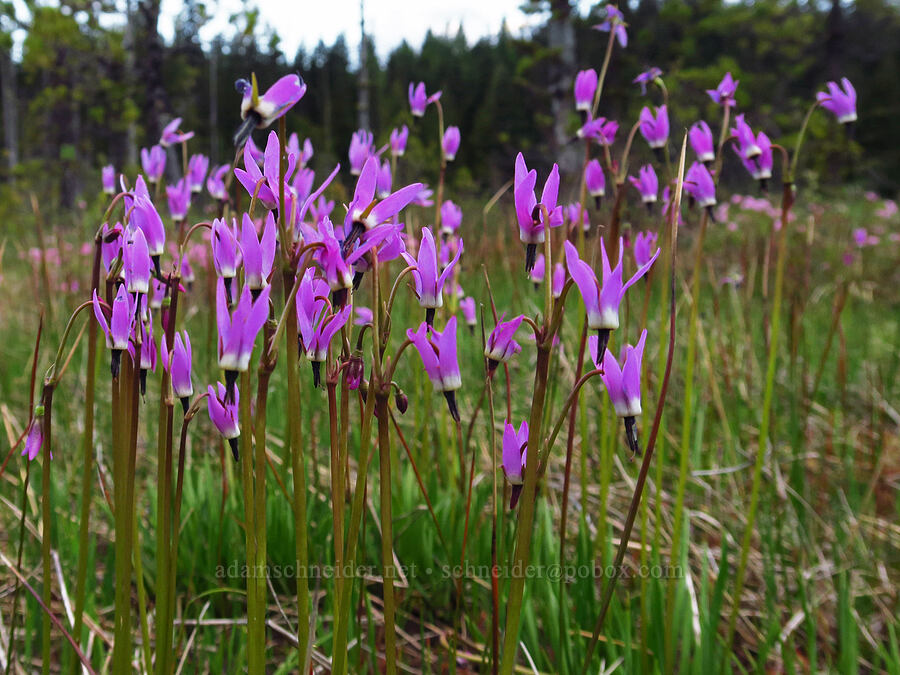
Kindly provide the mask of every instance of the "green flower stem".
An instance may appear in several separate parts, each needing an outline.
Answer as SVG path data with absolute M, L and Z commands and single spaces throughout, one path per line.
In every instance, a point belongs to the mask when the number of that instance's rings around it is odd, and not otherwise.
M 381 544 L 383 588 L 385 644 L 385 672 L 389 675 L 395 675 L 397 671 L 397 659 L 395 613 L 394 583 L 395 569 L 393 564 L 391 492 L 391 459 L 389 415 L 389 387 L 386 394 L 380 390 L 375 392 L 375 413 L 377 420 L 380 475 L 380 490 Z
M 152 660 L 150 635 L 147 611 L 147 599 L 143 576 L 143 572 L 140 531 L 138 527 L 137 513 L 135 508 L 132 513 L 132 526 L 134 534 L 133 541 L 133 563 L 137 589 L 139 620 L 142 642 L 142 653 L 145 672 L 149 673 L 152 667 Z
M 55 387 L 51 384 L 44 384 L 42 396 L 42 403 L 45 411 L 41 422 L 43 426 L 42 483 L 41 505 L 42 509 L 42 598 L 45 605 L 50 608 L 52 600 L 52 567 L 51 554 L 52 532 L 52 507 L 51 500 L 50 467 L 52 448 L 51 424 L 52 414 L 52 400 Z M 51 649 L 51 622 L 49 611 L 42 614 L 42 671 L 45 675 L 49 673 Z
M 340 607 L 340 575 L 344 569 L 342 563 L 344 544 L 343 537 L 344 531 L 342 506 L 344 498 L 344 488 L 342 470 L 342 462 L 340 446 L 339 416 L 337 398 L 337 382 L 329 377 L 327 388 L 329 416 L 330 464 L 333 537 L 333 542 L 335 561 L 335 590 L 334 607 Z
M 248 640 L 247 645 L 248 672 L 252 675 L 264 673 L 264 659 L 265 643 L 264 628 L 261 629 L 261 612 L 258 602 L 257 577 L 261 572 L 256 568 L 257 556 L 257 535 L 255 519 L 254 498 L 252 433 L 251 394 L 250 370 L 241 373 L 239 410 L 241 431 L 240 438 L 240 457 L 241 479 L 243 490 L 246 560 L 248 572 L 246 581 L 248 618 L 247 629 Z
M 270 377 L 275 365 L 275 360 L 267 360 L 264 348 L 258 368 L 257 389 L 254 424 L 255 442 L 254 478 L 255 482 L 253 491 L 255 512 L 254 516 L 255 548 L 255 568 L 257 573 L 253 576 L 256 583 L 257 605 L 259 613 L 263 655 L 262 667 L 265 672 L 265 626 L 267 602 L 267 540 L 266 501 L 266 431 L 268 390 Z M 267 343 L 274 329 L 270 321 L 265 325 L 263 345 Z
M 729 620 L 725 644 L 731 645 L 734 635 L 739 611 L 758 505 L 761 484 L 762 470 L 765 459 L 771 422 L 771 409 L 774 392 L 774 383 L 781 324 L 781 310 L 787 243 L 788 217 L 794 201 L 793 184 L 785 180 L 783 188 L 781 221 L 782 226 L 779 232 L 775 284 L 771 320 L 771 325 L 766 374 L 766 382 L 763 399 L 759 437 L 759 446 L 755 460 L 750 502 L 747 519 L 735 581 L 732 609 Z M 723 659 L 723 672 L 728 668 L 729 660 Z M 802 138 L 802 134 L 798 144 L 798 152 Z

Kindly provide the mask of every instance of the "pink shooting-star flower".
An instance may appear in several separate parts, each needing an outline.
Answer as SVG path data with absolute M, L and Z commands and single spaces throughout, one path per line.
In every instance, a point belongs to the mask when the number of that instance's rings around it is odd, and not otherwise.
M 128 292 L 139 294 L 147 294 L 150 288 L 151 268 L 152 264 L 146 240 L 142 230 L 130 225 L 126 230 L 123 252 L 124 274 Z
M 735 126 L 731 130 L 731 137 L 736 139 L 738 144 L 736 149 L 741 158 L 747 160 L 751 160 L 761 154 L 761 149 L 756 142 L 756 138 L 751 128 L 747 123 L 743 114 L 738 114 L 735 119 Z
M 599 365 L 609 339 L 610 332 L 619 327 L 619 307 L 627 289 L 647 273 L 659 254 L 659 248 L 655 253 L 628 281 L 623 283 L 623 258 L 624 250 L 623 241 L 620 236 L 619 245 L 619 260 L 615 268 L 611 268 L 603 240 L 600 241 L 603 272 L 603 283 L 602 288 L 594 272 L 588 264 L 580 259 L 576 248 L 569 241 L 565 242 L 565 255 L 569 271 L 583 298 L 587 314 L 588 329 L 596 330 L 600 348 L 594 360 Z
M 642 202 L 647 205 L 649 210 L 651 204 L 657 201 L 659 185 L 657 176 L 652 166 L 648 164 L 642 167 L 639 171 L 638 179 L 629 175 L 629 182 L 641 193 Z
M 179 129 L 182 121 L 182 117 L 177 117 L 164 127 L 159 143 L 161 146 L 165 147 L 182 143 L 194 137 L 194 132 L 180 132 Z
M 208 386 L 208 412 L 210 419 L 216 428 L 228 442 L 235 462 L 240 460 L 238 441 L 241 432 L 239 424 L 239 402 L 240 394 L 236 386 L 232 386 L 230 394 L 222 382 L 217 382 L 215 388 L 211 385 Z
M 391 131 L 389 146 L 390 144 L 391 154 L 395 157 L 400 157 L 405 154 L 409 133 L 408 127 L 404 125 L 398 129 L 396 128 Z
M 733 78 L 730 72 L 727 72 L 715 90 L 708 90 L 706 92 L 715 103 L 725 106 L 735 106 L 735 95 L 739 82 Z
M 771 178 L 773 166 L 773 157 L 772 144 L 765 132 L 760 132 L 753 141 L 753 146 L 759 149 L 759 153 L 752 158 L 745 156 L 742 151 L 744 147 L 743 141 L 740 146 L 733 146 L 745 167 L 754 179 L 759 181 L 762 188 L 765 192 L 767 180 Z
M 507 420 L 504 431 L 502 450 L 502 470 L 511 487 L 510 509 L 514 509 L 520 496 L 524 480 L 524 473 L 526 461 L 529 432 L 528 422 L 523 420 L 518 430 Z
M 196 154 L 191 156 L 188 165 L 188 172 L 187 179 L 191 192 L 198 193 L 202 191 L 205 179 L 209 168 L 209 158 L 201 154 Z
M 123 285 L 120 285 L 115 299 L 112 305 L 109 322 L 108 322 L 95 289 L 92 296 L 93 310 L 98 323 L 106 338 L 106 344 L 111 353 L 111 373 L 114 379 L 118 377 L 122 352 L 128 348 L 135 320 L 135 309 L 134 300 Z
M 545 261 L 543 253 L 539 253 L 536 258 L 534 265 L 528 277 L 537 289 L 544 280 L 546 271 L 545 266 Z
M 556 299 L 560 297 L 568 277 L 567 268 L 561 263 L 556 263 L 553 268 L 552 287 L 551 289 L 553 298 Z
M 684 190 L 703 208 L 707 208 L 712 216 L 712 208 L 716 203 L 715 188 L 715 184 L 711 175 L 706 166 L 698 162 L 694 162 L 688 170 L 685 176 L 684 183 Z
M 337 315 L 331 314 L 327 317 L 323 316 L 323 311 L 328 303 L 327 299 L 329 286 L 324 280 L 314 276 L 314 269 L 308 268 L 301 279 L 295 301 L 298 327 L 298 350 L 306 354 L 312 365 L 314 387 L 319 387 L 321 379 L 320 365 L 327 357 L 327 348 L 334 335 L 346 322 L 353 307 L 348 305 Z
M 436 247 L 433 235 L 429 227 L 422 227 L 422 242 L 419 247 L 417 260 L 404 251 L 403 256 L 409 265 L 415 267 L 413 274 L 415 285 L 415 291 L 421 306 L 426 309 L 426 317 L 425 322 L 430 328 L 433 324 L 433 320 L 436 308 L 443 306 L 443 288 L 446 281 L 460 257 L 463 247 L 461 239 L 454 258 L 443 270 L 439 271 Z
M 191 192 L 191 186 L 183 177 L 173 186 L 166 186 L 166 190 L 169 209 L 172 219 L 177 222 L 185 219 L 190 206 Z
M 449 126 L 445 132 L 442 141 L 442 146 L 444 157 L 447 161 L 454 161 L 460 146 L 461 138 L 459 128 L 455 126 Z
M 488 337 L 485 347 L 484 354 L 488 361 L 488 375 L 491 377 L 499 364 L 508 362 L 511 357 L 521 352 L 521 347 L 513 338 L 516 332 L 524 319 L 522 315 L 516 317 L 508 321 L 503 321 L 505 314 L 499 318 L 497 324 Z
M 153 324 L 151 320 L 139 322 L 140 330 L 140 352 L 139 357 L 136 356 L 137 344 L 133 342 L 129 344 L 128 350 L 133 360 L 139 363 L 139 368 L 140 390 L 142 397 L 146 392 L 146 383 L 148 370 L 155 372 L 157 357 L 157 347 L 155 339 L 153 335 Z
M 244 149 L 244 170 L 235 169 L 235 175 L 252 198 L 259 184 L 257 199 L 268 209 L 274 209 L 278 207 L 280 196 L 279 183 L 280 161 L 280 147 L 277 134 L 273 131 L 269 134 L 266 146 L 262 171 L 253 159 L 246 145 Z M 289 154 L 284 179 L 286 192 L 290 191 L 289 184 L 297 163 L 297 155 Z
M 641 111 L 639 121 L 639 128 L 642 135 L 659 158 L 662 149 L 666 146 L 669 133 L 669 124 L 667 108 L 664 104 L 656 109 L 655 115 L 648 107 L 644 107 Z
M 305 345 L 305 353 L 313 368 L 314 382 L 314 387 L 319 387 L 321 380 L 321 364 L 326 361 L 330 343 L 336 334 L 344 327 L 352 312 L 352 307 L 348 305 L 336 313 L 332 313 L 325 317 L 313 327 L 312 333 Z
M 108 224 L 104 224 L 102 230 L 101 258 L 107 275 L 111 274 L 113 265 L 122 253 L 124 238 L 124 229 L 121 224 L 117 222 L 114 226 L 110 227 Z M 121 271 L 119 277 L 121 279 Z
M 601 377 L 617 415 L 624 419 L 627 443 L 635 456 L 642 454 L 638 438 L 638 432 L 635 418 L 641 414 L 641 394 L 640 377 L 641 365 L 647 333 L 645 328 L 636 346 L 626 345 L 623 351 L 622 367 L 609 350 L 603 354 Z M 589 345 L 592 357 L 598 356 L 599 346 L 592 336 Z
M 556 227 L 562 225 L 564 220 L 562 207 L 557 205 L 558 192 L 560 179 L 558 165 L 554 164 L 552 169 L 545 182 L 540 203 L 536 199 L 534 191 L 537 178 L 537 170 L 528 170 L 521 152 L 516 157 L 514 179 L 514 200 L 519 229 L 520 241 L 526 244 L 526 276 L 530 273 L 536 261 L 537 245 L 544 242 L 546 237 L 545 226 Z M 544 209 L 549 216 L 549 222 L 545 223 Z
M 576 134 L 578 138 L 594 140 L 600 144 L 606 146 L 612 145 L 615 141 L 615 136 L 619 126 L 617 122 L 612 120 L 608 120 L 604 117 L 593 119 L 589 113 L 585 122 Z
M 237 270 L 239 263 L 239 248 L 236 235 L 236 224 L 233 220 L 231 228 L 227 225 L 224 219 L 213 219 L 210 242 L 212 247 L 214 267 L 218 277 L 224 280 L 224 288 L 229 307 L 233 304 L 232 283 L 237 274 Z
M 112 164 L 102 167 L 102 182 L 103 192 L 108 195 L 115 194 L 115 179 L 116 175 L 115 170 Z
M 650 262 L 653 250 L 658 250 L 657 245 L 658 236 L 655 232 L 641 232 L 637 234 L 634 241 L 633 252 L 635 262 L 638 267 L 642 267 Z
M 705 121 L 701 120 L 692 125 L 689 131 L 689 141 L 693 150 L 697 156 L 697 160 L 707 165 L 715 159 L 714 141 L 712 133 L 708 125 Z
M 379 167 L 376 179 L 376 194 L 379 199 L 383 199 L 389 196 L 391 192 L 392 182 L 392 177 L 390 164 L 387 160 L 379 165 Z
M 247 371 L 256 338 L 267 319 L 269 310 L 268 301 L 271 285 L 262 290 L 256 300 L 252 299 L 249 286 L 245 285 L 233 314 L 229 314 L 225 293 L 224 281 L 220 278 L 217 284 L 216 311 L 218 334 L 218 364 L 225 372 L 227 397 L 230 401 L 239 372 Z
M 617 40 L 621 47 L 625 48 L 628 43 L 628 38 L 623 13 L 614 5 L 608 3 L 607 8 L 607 19 L 600 24 L 594 25 L 593 29 L 603 32 L 608 32 L 613 31 Z
M 161 355 L 163 368 L 169 373 L 174 394 L 181 402 L 184 414 L 188 412 L 190 398 L 193 394 L 193 387 L 191 379 L 192 351 L 187 330 L 180 333 L 175 332 L 174 345 L 170 350 L 164 333 L 161 339 Z
M 456 233 L 461 225 L 463 214 L 461 208 L 450 200 L 445 200 L 441 206 L 441 233 L 445 240 L 449 236 Z
M 595 70 L 592 68 L 586 70 L 582 70 L 578 72 L 575 79 L 574 90 L 575 105 L 576 111 L 587 113 L 591 110 L 594 98 L 598 85 L 598 76 Z
M 423 117 L 428 105 L 437 101 L 440 99 L 442 92 L 438 91 L 430 96 L 427 96 L 424 82 L 419 82 L 416 86 L 411 82 L 408 88 L 408 98 L 412 115 L 416 117 Z
M 225 164 L 220 166 L 213 172 L 210 175 L 206 182 L 207 192 L 215 199 L 221 201 L 226 201 L 228 197 L 224 182 L 224 178 L 230 169 L 230 165 Z
M 151 149 L 141 148 L 141 159 L 143 171 L 151 182 L 158 183 L 161 179 L 165 171 L 166 161 L 166 154 L 164 149 L 159 145 L 154 145 Z
M 587 208 L 583 208 L 581 204 L 577 202 L 566 206 L 566 215 L 571 227 L 571 231 L 573 231 L 580 225 L 584 232 L 589 232 L 590 226 Z
M 309 138 L 305 138 L 301 149 L 299 138 L 296 133 L 292 133 L 289 138 L 287 148 L 288 153 L 293 154 L 297 157 L 299 166 L 304 167 L 314 155 L 314 151 L 312 143 Z
M 457 321 L 455 316 L 448 320 L 443 333 L 438 332 L 423 322 L 415 332 L 410 329 L 407 330 L 407 337 L 417 349 L 427 374 L 435 390 L 444 393 L 451 415 L 456 422 L 461 421 L 454 392 L 462 386 L 457 356 Z M 428 330 L 431 329 L 433 341 L 428 338 Z
M 358 176 L 367 160 L 374 155 L 374 137 L 372 133 L 363 129 L 361 129 L 352 134 L 351 140 L 348 152 L 351 174 Z
M 250 288 L 253 299 L 257 298 L 259 294 L 268 284 L 268 280 L 271 275 L 276 249 L 276 227 L 273 212 L 267 214 L 262 236 L 258 238 L 256 225 L 247 213 L 243 213 L 242 220 L 240 246 L 241 256 L 244 268 L 245 282 Z
M 639 74 L 632 82 L 641 86 L 642 95 L 646 95 L 647 91 L 647 85 L 661 77 L 662 71 L 657 67 L 650 67 L 649 69 Z
M 591 159 L 585 167 L 585 182 L 589 196 L 594 197 L 595 208 L 599 209 L 601 204 L 602 197 L 605 196 L 605 176 L 600 162 L 596 159 Z
M 373 323 L 374 317 L 372 310 L 366 307 L 358 305 L 353 305 L 354 317 L 353 324 L 361 326 Z
M 150 197 L 146 184 L 141 176 L 138 176 L 135 185 L 133 198 L 125 197 L 126 212 L 130 212 L 130 222 L 144 233 L 157 276 L 160 274 L 159 263 L 160 257 L 164 251 L 166 238 L 165 229 L 162 219 L 159 214 Z
M 241 115 L 243 122 L 233 137 L 236 148 L 247 141 L 254 128 L 264 128 L 269 126 L 272 122 L 281 117 L 301 99 L 306 92 L 307 86 L 298 74 L 289 74 L 276 81 L 262 96 L 258 96 L 255 74 L 252 78 L 252 83 L 240 78 L 235 83 L 236 90 L 242 94 Z
M 841 124 L 851 124 L 857 120 L 856 95 L 855 89 L 847 77 L 841 79 L 841 88 L 833 80 L 827 83 L 828 92 L 819 92 L 816 97 L 823 107 L 831 112 Z
M 30 421 L 24 446 L 20 456 L 27 456 L 29 461 L 33 461 L 38 455 L 42 447 L 44 438 L 43 431 L 43 420 L 45 409 L 43 405 L 35 405 L 34 410 L 33 417 Z
M 471 334 L 474 334 L 475 326 L 477 325 L 476 308 L 475 299 L 470 296 L 462 298 L 459 302 L 459 306 L 466 324 L 469 328 Z

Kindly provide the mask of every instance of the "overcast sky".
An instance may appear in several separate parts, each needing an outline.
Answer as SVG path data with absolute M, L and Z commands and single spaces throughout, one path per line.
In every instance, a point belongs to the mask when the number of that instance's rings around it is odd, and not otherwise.
M 438 34 L 455 35 L 461 25 L 470 43 L 483 36 L 497 34 L 504 18 L 513 34 L 518 34 L 527 27 L 541 22 L 543 17 L 526 15 L 518 9 L 523 0 L 364 0 L 366 31 L 374 40 L 378 55 L 383 58 L 404 39 L 414 47 L 419 47 L 428 29 Z M 301 44 L 309 51 L 321 40 L 330 45 L 343 32 L 351 49 L 359 44 L 360 0 L 256 0 L 263 23 L 273 26 L 282 40 L 282 50 L 291 58 Z M 207 40 L 217 34 L 230 35 L 228 17 L 242 8 L 241 0 L 209 0 L 208 9 L 214 17 L 200 35 Z M 174 21 L 181 9 L 181 0 L 162 0 L 160 31 L 166 39 L 173 35 Z M 578 0 L 579 9 L 583 14 L 592 3 L 585 0 Z

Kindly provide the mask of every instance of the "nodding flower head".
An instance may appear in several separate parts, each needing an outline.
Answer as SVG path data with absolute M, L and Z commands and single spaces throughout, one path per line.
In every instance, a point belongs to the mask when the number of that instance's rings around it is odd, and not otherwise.
M 154 145 L 151 149 L 141 148 L 141 160 L 143 170 L 149 180 L 155 183 L 160 181 L 165 171 L 166 161 L 166 154 L 164 148 L 159 145 Z
M 130 226 L 126 229 L 124 247 L 123 251 L 124 275 L 128 292 L 145 294 L 149 292 L 149 288 L 152 264 L 146 239 L 142 230 L 136 227 Z
M 744 155 L 742 151 L 744 146 L 743 142 L 738 146 L 733 146 L 745 167 L 754 179 L 764 182 L 772 176 L 773 162 L 773 154 L 771 141 L 764 132 L 760 132 L 753 141 L 754 147 L 759 148 L 759 153 L 751 157 Z
M 442 147 L 445 159 L 452 162 L 455 158 L 459 148 L 461 140 L 459 128 L 455 126 L 449 126 L 445 132 L 442 141 Z
M 461 387 L 461 380 L 457 357 L 457 317 L 450 317 L 442 334 L 431 328 L 432 340 L 428 336 L 429 327 L 424 321 L 416 331 L 407 330 L 407 337 L 417 349 L 427 374 L 435 390 L 444 393 L 451 414 L 456 421 L 460 420 L 455 398 L 455 391 Z
M 521 241 L 526 244 L 526 274 L 530 273 L 534 265 L 537 245 L 545 241 L 545 228 L 561 226 L 564 221 L 562 206 L 557 204 L 560 177 L 558 165 L 554 164 L 552 169 L 545 182 L 540 202 L 536 199 L 534 191 L 538 173 L 534 170 L 528 170 L 521 152 L 516 157 L 514 180 L 514 200 Z M 545 209 L 549 217 L 549 222 L 545 222 Z
M 115 194 L 115 181 L 116 173 L 112 164 L 102 167 L 102 184 L 104 193 L 110 195 Z
M 528 275 L 529 281 L 530 279 L 536 288 L 544 281 L 546 271 L 545 266 L 545 261 L 543 253 L 539 253 L 536 257 L 534 264 Z
M 208 385 L 208 411 L 210 419 L 216 428 L 229 443 L 235 462 L 240 460 L 237 440 L 240 435 L 239 416 L 239 399 L 240 395 L 237 387 L 233 385 L 229 394 L 227 387 L 218 381 L 215 387 Z
M 173 186 L 166 186 L 166 190 L 170 214 L 175 221 L 180 221 L 185 219 L 190 206 L 191 194 L 192 190 L 190 185 L 183 177 Z
M 619 259 L 616 267 L 612 269 L 602 238 L 600 242 L 603 273 L 603 281 L 602 288 L 594 272 L 588 264 L 580 259 L 576 248 L 568 241 L 564 243 L 566 260 L 569 271 L 583 298 L 587 314 L 588 329 L 599 331 L 608 339 L 609 332 L 619 327 L 619 307 L 627 289 L 647 273 L 659 254 L 659 249 L 628 281 L 623 283 L 623 257 L 624 249 L 622 237 L 619 242 Z
M 230 169 L 230 165 L 225 164 L 220 166 L 213 172 L 210 175 L 206 182 L 206 186 L 210 196 L 219 201 L 225 201 L 228 197 L 224 182 L 224 178 Z
M 241 256 L 244 268 L 245 282 L 250 288 L 252 295 L 257 295 L 268 283 L 274 261 L 276 245 L 276 227 L 273 214 L 270 210 L 267 215 L 261 238 L 257 236 L 257 226 L 247 213 L 243 214 L 242 219 L 240 245 Z
M 111 309 L 110 318 L 108 322 L 95 289 L 92 296 L 93 310 L 98 323 L 106 338 L 106 343 L 112 354 L 111 371 L 114 378 L 118 377 L 121 353 L 128 348 L 130 336 L 132 335 L 135 319 L 135 309 L 134 300 L 124 285 L 120 285 Z
M 689 141 L 693 150 L 697 156 L 698 161 L 705 163 L 712 162 L 715 158 L 714 141 L 712 133 L 708 125 L 705 121 L 701 120 L 691 126 L 689 133 Z
M 590 111 L 592 106 L 594 97 L 598 86 L 598 76 L 595 70 L 591 68 L 577 73 L 575 80 L 574 88 L 575 106 L 576 110 L 586 112 Z
M 658 250 L 656 246 L 658 238 L 658 234 L 648 231 L 638 233 L 634 239 L 633 252 L 635 262 L 639 268 L 650 262 L 654 250 Z
M 177 117 L 167 124 L 163 130 L 159 143 L 161 146 L 166 147 L 185 142 L 195 136 L 194 131 L 186 132 L 178 131 L 182 121 L 182 117 Z
M 386 161 L 380 164 L 376 179 L 376 194 L 379 199 L 383 199 L 389 196 L 391 192 L 392 182 L 392 178 L 390 162 Z
M 628 39 L 623 13 L 614 5 L 608 3 L 607 8 L 607 17 L 605 21 L 600 24 L 594 25 L 593 28 L 598 31 L 607 32 L 613 31 L 617 40 L 621 47 L 627 47 Z
M 231 295 L 230 288 L 232 278 L 236 276 L 239 263 L 239 248 L 235 234 L 236 224 L 234 220 L 229 228 L 224 219 L 214 219 L 212 225 L 211 242 L 214 266 L 217 276 L 226 280 L 226 290 L 230 302 Z
M 209 158 L 201 154 L 195 154 L 190 157 L 188 168 L 188 173 L 187 177 L 191 192 L 198 193 L 202 191 L 204 182 L 209 166 Z
M 474 327 L 477 325 L 476 308 L 475 298 L 468 296 L 463 298 L 459 302 L 459 307 L 462 312 L 464 320 L 469 327 L 470 331 L 474 331 Z
M 614 143 L 616 134 L 618 129 L 618 123 L 613 120 L 608 120 L 604 117 L 599 117 L 595 119 L 588 113 L 586 120 L 577 133 L 577 137 L 585 139 L 591 139 L 602 145 L 608 146 Z
M 667 108 L 664 104 L 656 109 L 655 115 L 648 107 L 644 107 L 641 111 L 639 121 L 639 128 L 641 133 L 648 143 L 651 148 L 656 149 L 662 148 L 666 145 L 669 133 L 669 124 Z
M 112 271 L 113 265 L 122 253 L 124 237 L 124 229 L 121 224 L 117 222 L 114 226 L 110 227 L 108 224 L 104 224 L 102 230 L 101 256 L 105 271 L 109 275 Z
M 219 279 L 217 284 L 216 313 L 218 332 L 218 364 L 225 372 L 229 392 L 237 378 L 237 373 L 247 371 L 255 341 L 258 334 L 268 317 L 268 301 L 271 285 L 263 289 L 255 301 L 252 299 L 249 286 L 245 285 L 233 313 L 229 314 L 223 279 Z
M 344 242 L 344 252 L 348 249 L 362 233 L 390 220 L 409 204 L 416 199 L 423 187 L 421 183 L 415 183 L 399 189 L 381 201 L 375 202 L 379 161 L 374 157 L 369 157 L 363 166 L 358 178 L 353 199 L 348 207 L 344 223 L 344 231 L 346 235 Z
M 372 133 L 363 129 L 360 129 L 352 134 L 351 140 L 348 152 L 351 173 L 358 176 L 367 160 L 374 154 L 374 137 Z
M 652 67 L 647 70 L 639 74 L 632 82 L 640 85 L 642 91 L 642 95 L 646 95 L 647 85 L 661 77 L 662 71 L 657 67 Z
M 684 190 L 702 207 L 710 207 L 716 205 L 715 184 L 711 175 L 706 166 L 698 162 L 694 162 L 688 170 L 685 176 L 684 183 Z
M 42 447 L 44 438 L 43 433 L 43 421 L 45 409 L 41 404 L 34 407 L 34 413 L 29 425 L 23 451 L 22 449 L 21 456 L 27 456 L 29 461 L 33 461 L 38 455 Z
M 526 462 L 529 428 L 527 422 L 523 420 L 518 430 L 507 420 L 505 425 L 502 449 L 502 469 L 506 479 L 512 487 L 510 505 L 510 509 L 514 508 L 519 498 L 524 480 L 524 473 Z
M 575 231 L 579 225 L 585 232 L 589 232 L 590 226 L 587 208 L 583 208 L 580 203 L 576 202 L 566 206 L 566 212 L 567 218 L 570 224 L 570 231 Z
M 639 192 L 644 203 L 648 205 L 657 202 L 658 192 L 658 178 L 652 165 L 646 164 L 639 171 L 638 179 L 629 175 L 629 180 L 632 184 Z
M 143 232 L 148 248 L 149 254 L 153 259 L 154 265 L 158 265 L 160 257 L 164 251 L 166 238 L 164 225 L 156 208 L 146 195 L 136 194 L 131 212 L 131 226 L 135 227 Z M 139 179 L 138 184 L 143 185 L 143 181 Z
M 425 82 L 420 82 L 415 86 L 411 81 L 408 88 L 408 96 L 411 112 L 413 116 L 420 117 L 424 116 L 425 110 L 428 105 L 440 99 L 442 92 L 438 91 L 430 96 L 426 94 Z
M 421 306 L 426 309 L 426 323 L 430 326 L 433 320 L 434 310 L 444 305 L 442 294 L 444 285 L 461 255 L 464 247 L 460 239 L 454 258 L 440 272 L 434 238 L 429 227 L 423 227 L 421 243 L 418 250 L 418 257 L 414 258 L 408 253 L 404 252 L 403 256 L 409 266 L 414 266 L 413 274 L 415 285 L 415 291 Z
M 611 352 L 606 351 L 603 357 L 603 370 L 601 377 L 618 417 L 635 417 L 641 414 L 641 398 L 640 373 L 647 332 L 645 328 L 642 333 L 636 346 L 626 345 L 623 351 L 621 366 Z M 594 340 L 590 340 L 589 345 L 593 356 L 596 345 Z
M 270 134 L 270 140 L 267 144 L 264 163 L 265 175 L 252 155 L 249 143 L 245 144 L 243 152 L 244 169 L 236 168 L 233 173 L 252 199 L 255 194 L 257 200 L 267 209 L 275 209 L 279 204 L 278 179 L 279 168 L 278 159 L 278 146 L 277 135 L 275 139 L 274 151 L 271 158 L 274 161 L 269 161 L 271 138 Z M 285 175 L 286 181 L 293 170 L 296 157 L 292 155 L 288 158 L 290 172 Z
M 409 133 L 408 127 L 404 125 L 401 127 L 392 129 L 390 136 L 390 144 L 391 154 L 396 157 L 400 157 L 405 154 Z
M 241 117 L 244 122 L 235 135 L 235 145 L 239 146 L 245 142 L 254 128 L 264 128 L 283 115 L 301 99 L 308 88 L 298 74 L 288 74 L 277 80 L 261 97 L 258 93 L 255 76 L 252 77 L 252 83 L 242 79 L 238 80 L 235 84 L 236 89 L 242 94 L 241 111 Z
M 605 176 L 600 162 L 596 159 L 592 159 L 587 164 L 585 170 L 585 182 L 589 195 L 597 200 L 605 195 Z
M 441 232 L 445 237 L 457 232 L 461 224 L 463 215 L 460 207 L 450 200 L 445 200 L 441 206 Z
M 735 95 L 739 82 L 733 78 L 730 72 L 726 73 L 716 89 L 710 90 L 706 92 L 715 103 L 725 106 L 733 106 L 735 103 Z
M 320 370 L 318 365 L 326 361 L 330 343 L 339 330 L 346 324 L 352 312 L 352 307 L 348 305 L 339 311 L 325 316 L 312 327 L 311 333 L 307 337 L 302 346 L 309 361 L 313 363 L 314 386 L 318 386 L 320 382 Z
M 484 352 L 489 364 L 489 373 L 493 373 L 499 363 L 505 363 L 513 356 L 521 351 L 521 346 L 512 338 L 524 319 L 522 315 L 516 317 L 509 321 L 504 321 L 504 315 L 499 319 L 497 324 L 488 337 Z
M 301 149 L 298 134 L 292 133 L 288 139 L 287 150 L 289 154 L 293 154 L 297 158 L 299 167 L 304 167 L 314 155 L 314 149 L 310 138 L 305 138 Z
M 562 294 L 562 292 L 568 277 L 566 266 L 561 263 L 556 263 L 553 268 L 552 287 L 552 294 L 554 299 L 559 298 Z
M 736 149 L 739 155 L 744 159 L 751 160 L 761 154 L 761 149 L 756 142 L 756 138 L 749 124 L 746 122 L 743 114 L 738 114 L 735 119 L 735 126 L 731 130 L 731 137 L 736 139 L 738 144 Z
M 189 399 L 193 394 L 193 388 L 191 378 L 192 354 L 190 341 L 187 331 L 175 334 L 173 347 L 168 345 L 164 333 L 161 339 L 161 355 L 164 369 L 170 374 L 173 391 L 176 397 L 180 399 L 185 413 L 188 409 Z
M 841 81 L 841 88 L 835 82 L 831 81 L 827 83 L 828 92 L 819 92 L 816 99 L 821 102 L 822 106 L 834 114 L 838 121 L 843 124 L 849 124 L 857 120 L 856 93 L 854 87 L 845 76 Z

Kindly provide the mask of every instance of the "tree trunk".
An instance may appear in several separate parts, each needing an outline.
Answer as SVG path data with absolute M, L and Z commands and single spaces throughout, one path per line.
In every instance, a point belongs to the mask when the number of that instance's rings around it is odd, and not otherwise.
M 3 48 L 0 52 L 0 100 L 2 100 L 3 120 L 3 134 L 5 154 L 5 163 L 8 170 L 7 177 L 10 182 L 14 182 L 14 170 L 18 163 L 19 158 L 18 149 L 18 107 L 16 92 L 16 73 L 9 49 Z

